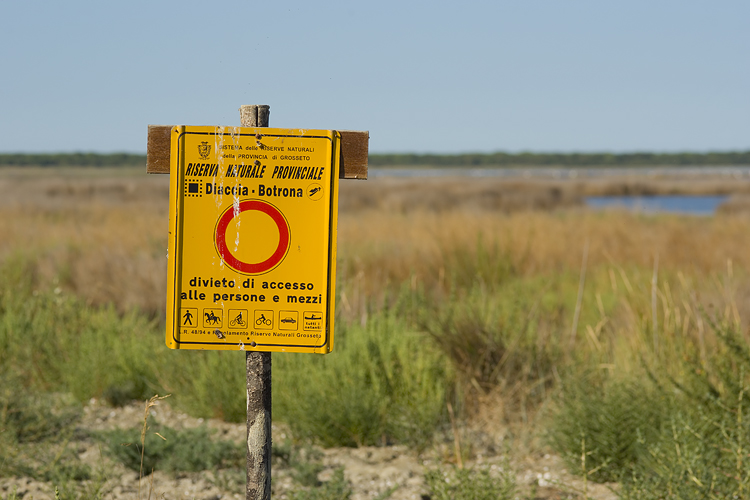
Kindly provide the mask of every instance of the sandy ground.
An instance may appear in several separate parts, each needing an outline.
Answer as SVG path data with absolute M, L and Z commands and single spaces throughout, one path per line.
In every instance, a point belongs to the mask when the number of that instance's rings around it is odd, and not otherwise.
M 430 496 L 424 481 L 425 470 L 446 464 L 447 449 L 435 448 L 420 455 L 402 446 L 322 449 L 324 470 L 318 475 L 321 481 L 328 480 L 336 468 L 343 467 L 353 490 L 352 500 L 371 500 L 392 489 L 391 500 L 424 500 Z M 211 500 L 244 498 L 244 477 L 236 473 L 230 476 L 220 471 L 209 471 L 173 475 L 158 471 L 139 480 L 138 474 L 111 459 L 92 438 L 69 442 L 68 447 L 76 451 L 80 459 L 94 470 L 103 472 L 107 479 L 103 488 L 104 498 L 120 500 L 139 498 L 150 498 Z M 529 498 L 544 499 L 582 498 L 586 486 L 589 499 L 616 499 L 610 485 L 589 484 L 584 486 L 582 480 L 569 474 L 559 457 L 537 451 L 511 460 L 510 467 L 515 471 L 518 485 Z M 90 431 L 142 427 L 145 404 L 136 403 L 120 408 L 114 408 L 93 399 L 85 406 L 80 428 Z M 240 443 L 245 441 L 245 424 L 230 424 L 223 421 L 196 419 L 174 410 L 163 400 L 150 410 L 149 425 L 161 422 L 178 429 L 207 425 L 216 431 L 215 437 Z M 8 498 L 15 490 L 17 499 L 54 500 L 54 485 L 27 478 L 0 478 L 0 498 Z M 289 469 L 275 467 L 272 472 L 272 498 L 286 498 L 294 483 Z M 487 450 L 476 449 L 474 460 L 465 466 L 484 465 L 496 470 L 508 466 L 507 457 Z M 286 440 L 285 429 L 274 426 L 274 441 Z

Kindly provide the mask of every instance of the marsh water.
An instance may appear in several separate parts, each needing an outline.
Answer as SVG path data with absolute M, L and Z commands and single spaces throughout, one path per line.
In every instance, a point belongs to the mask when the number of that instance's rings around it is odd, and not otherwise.
M 654 196 L 593 196 L 584 198 L 589 207 L 597 209 L 612 208 L 620 208 L 643 213 L 655 213 L 659 212 L 688 214 L 693 215 L 713 215 L 719 206 L 727 200 L 727 196 L 719 195 L 656 195 Z
M 728 195 L 716 194 L 708 184 L 718 182 L 723 184 L 746 183 L 750 180 L 750 167 L 738 166 L 703 166 L 695 167 L 590 168 L 563 168 L 547 167 L 525 168 L 490 168 L 446 167 L 442 168 L 420 167 L 401 168 L 397 167 L 382 168 L 374 167 L 369 169 L 369 177 L 374 178 L 426 179 L 430 178 L 445 179 L 452 177 L 459 179 L 501 179 L 515 182 L 527 179 L 531 182 L 538 181 L 551 181 L 563 186 L 584 183 L 588 184 L 612 181 L 641 184 L 666 183 L 678 183 L 682 185 L 700 185 L 704 188 L 688 194 L 663 194 L 658 191 L 646 194 L 637 191 L 631 194 L 583 191 L 581 201 L 593 209 L 622 209 L 643 213 L 675 213 L 704 216 L 716 213 L 718 207 L 729 199 Z
M 627 168 L 567 168 L 545 167 L 523 168 L 494 168 L 448 167 L 441 168 L 427 167 L 369 167 L 369 174 L 370 178 L 387 177 L 481 177 L 561 179 L 624 177 L 662 178 L 666 177 L 681 178 L 695 178 L 699 181 L 701 177 L 714 176 L 742 179 L 750 179 L 750 167 L 742 166 L 702 166 L 698 167 L 649 167 Z

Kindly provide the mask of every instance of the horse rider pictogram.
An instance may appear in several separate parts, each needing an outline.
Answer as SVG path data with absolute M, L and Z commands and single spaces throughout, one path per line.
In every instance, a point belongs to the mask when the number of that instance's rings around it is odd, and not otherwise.
M 204 313 L 205 320 L 208 324 L 215 325 L 219 324 L 221 320 L 220 317 L 216 316 L 213 311 L 208 312 Z

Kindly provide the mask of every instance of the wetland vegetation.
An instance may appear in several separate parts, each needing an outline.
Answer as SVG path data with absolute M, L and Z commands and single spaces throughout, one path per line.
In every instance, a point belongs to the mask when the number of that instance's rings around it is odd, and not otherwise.
M 748 322 L 750 310 L 750 215 L 742 211 L 703 217 L 589 211 L 560 190 L 554 203 L 532 205 L 496 199 L 522 200 L 518 185 L 489 186 L 483 181 L 451 179 L 421 183 L 408 179 L 342 183 L 339 228 L 336 347 L 331 355 L 274 354 L 274 420 L 289 427 L 295 446 L 361 446 L 402 444 L 419 453 L 439 449 L 444 466 L 471 464 L 488 451 L 475 436 L 493 436 L 496 455 L 557 453 L 584 482 L 584 489 L 565 493 L 584 497 L 591 482 L 609 482 L 621 498 L 747 498 L 750 479 L 750 426 Z M 245 419 L 244 358 L 240 352 L 175 352 L 164 347 L 164 326 L 168 189 L 164 176 L 147 177 L 140 168 L 110 176 L 14 170 L 0 181 L 0 476 L 22 475 L 65 484 L 96 479 L 59 440 L 74 435 L 81 406 L 92 398 L 106 399 L 112 407 L 170 392 L 172 406 L 193 416 L 239 422 Z M 489 491 L 515 491 L 510 476 L 457 470 L 449 474 L 469 482 L 445 487 L 434 474 L 428 477 L 435 498 L 449 498 L 484 480 Z M 237 467 L 238 457 L 225 443 L 198 432 L 183 439 L 203 443 L 211 467 Z M 346 492 L 345 480 L 335 477 L 326 486 Z M 550 186 L 535 184 L 527 192 L 555 193 Z M 163 461 L 170 470 L 184 466 L 175 458 Z

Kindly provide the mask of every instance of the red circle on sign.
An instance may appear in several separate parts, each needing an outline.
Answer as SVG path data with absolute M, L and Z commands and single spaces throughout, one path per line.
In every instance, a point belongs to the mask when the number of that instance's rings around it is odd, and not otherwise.
M 271 204 L 258 200 L 246 200 L 240 202 L 237 211 L 232 205 L 222 214 L 217 223 L 215 234 L 215 242 L 218 252 L 226 264 L 237 271 L 246 274 L 262 274 L 272 269 L 282 261 L 288 251 L 290 239 L 290 231 L 286 220 L 281 212 Z M 229 224 L 236 216 L 243 212 L 254 210 L 268 214 L 275 223 L 279 231 L 279 243 L 272 255 L 267 259 L 258 263 L 249 263 L 241 261 L 232 254 L 226 244 L 226 231 Z

